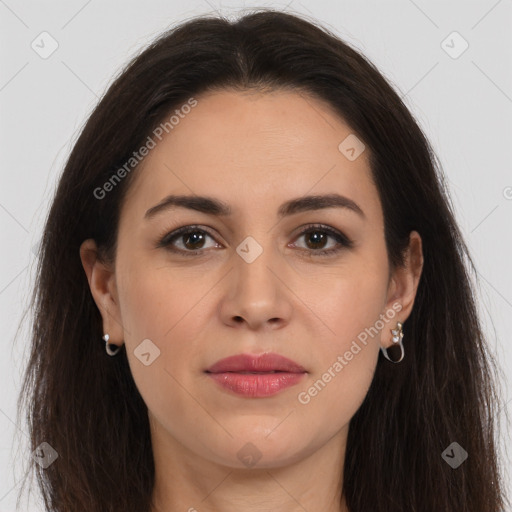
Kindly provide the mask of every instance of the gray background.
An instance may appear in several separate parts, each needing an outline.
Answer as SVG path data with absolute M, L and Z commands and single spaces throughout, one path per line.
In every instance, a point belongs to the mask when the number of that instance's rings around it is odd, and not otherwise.
M 2 356 L 0 360 L 0 512 L 13 512 L 20 474 L 30 453 L 26 452 L 26 428 L 16 424 L 15 405 L 27 349 L 27 328 L 21 329 L 15 343 L 14 336 L 29 296 L 35 261 L 33 249 L 39 240 L 43 223 L 59 174 L 81 126 L 116 72 L 135 52 L 168 27 L 194 15 L 216 11 L 232 16 L 245 7 L 273 7 L 311 15 L 367 55 L 399 91 L 430 139 L 447 176 L 457 217 L 476 264 L 480 278 L 479 305 L 491 348 L 506 375 L 512 375 L 512 347 L 510 341 L 510 318 L 512 314 L 511 228 L 512 212 L 512 179 L 510 149 L 512 141 L 512 0 L 452 1 L 401 0 L 381 2 L 369 1 L 300 0 L 260 3 L 215 0 L 129 1 L 120 2 L 91 0 L 45 1 L 0 0 L 0 183 L 0 224 L 2 245 L 0 265 L 0 316 Z M 498 413 L 503 428 L 501 441 L 506 477 L 510 481 L 510 457 L 505 454 L 511 443 L 505 412 L 512 412 L 512 385 L 503 381 L 504 408 Z M 59 43 L 56 51 L 44 60 L 30 45 L 42 44 L 39 35 L 45 30 Z M 456 30 L 470 46 L 460 55 L 464 42 L 451 34 Z M 43 510 L 34 501 L 21 510 Z

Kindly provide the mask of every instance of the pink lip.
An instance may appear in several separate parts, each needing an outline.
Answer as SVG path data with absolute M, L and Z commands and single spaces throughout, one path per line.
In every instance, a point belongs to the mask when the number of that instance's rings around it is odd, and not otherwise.
M 221 386 L 237 394 L 250 397 L 264 397 L 271 396 L 299 382 L 307 372 L 302 366 L 278 354 L 268 353 L 260 355 L 242 354 L 220 360 L 204 372 L 213 379 Z

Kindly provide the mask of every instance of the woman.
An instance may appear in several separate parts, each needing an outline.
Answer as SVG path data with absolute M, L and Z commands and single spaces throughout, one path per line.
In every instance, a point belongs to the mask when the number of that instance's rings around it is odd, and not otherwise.
M 355 512 L 425 511 L 498 512 L 504 505 L 494 421 L 497 401 L 493 363 L 481 331 L 466 263 L 473 268 L 428 141 L 396 93 L 371 63 L 331 33 L 297 16 L 265 10 L 235 20 L 196 18 L 164 34 L 131 62 L 109 89 L 86 124 L 66 164 L 45 226 L 35 299 L 36 312 L 31 356 L 20 401 L 28 402 L 34 466 L 48 511 L 134 511 L 138 512 L 244 510 Z

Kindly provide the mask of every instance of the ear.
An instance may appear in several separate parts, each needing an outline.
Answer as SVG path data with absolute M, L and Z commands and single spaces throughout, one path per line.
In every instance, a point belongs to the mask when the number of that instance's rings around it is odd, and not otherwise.
M 419 233 L 415 231 L 411 231 L 409 238 L 409 244 L 405 256 L 404 266 L 396 268 L 391 277 L 389 286 L 385 311 L 392 309 L 397 310 L 397 305 L 400 304 L 401 308 L 395 316 L 396 320 L 402 323 L 409 317 L 413 307 L 423 267 L 423 258 L 422 241 Z M 382 335 L 382 343 L 384 347 L 393 346 L 392 339 L 391 329 L 386 329 Z
M 123 341 L 124 331 L 121 322 L 121 318 L 114 271 L 110 266 L 100 261 L 98 257 L 98 250 L 94 239 L 87 239 L 80 245 L 80 256 L 89 284 L 90 289 L 95 302 L 102 316 L 103 322 L 103 334 L 108 333 L 110 338 L 108 343 L 121 346 Z

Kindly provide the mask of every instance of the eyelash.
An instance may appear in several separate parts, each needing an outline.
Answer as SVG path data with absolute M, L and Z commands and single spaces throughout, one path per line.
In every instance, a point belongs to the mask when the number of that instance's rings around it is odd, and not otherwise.
M 341 233 L 327 226 L 319 224 L 307 225 L 298 235 L 297 239 L 306 234 L 318 232 L 322 232 L 327 234 L 335 240 L 339 244 L 336 248 L 315 250 L 313 249 L 301 249 L 304 251 L 309 251 L 311 256 L 323 256 L 327 257 L 335 254 L 345 248 L 349 249 L 353 247 L 354 243 Z M 204 253 L 205 249 L 201 249 L 194 251 L 186 251 L 172 247 L 172 242 L 181 236 L 192 233 L 200 232 L 206 234 L 214 239 L 213 235 L 209 231 L 202 228 L 198 225 L 188 225 L 180 228 L 164 235 L 157 244 L 157 248 L 165 248 L 169 251 L 187 256 L 195 256 Z

